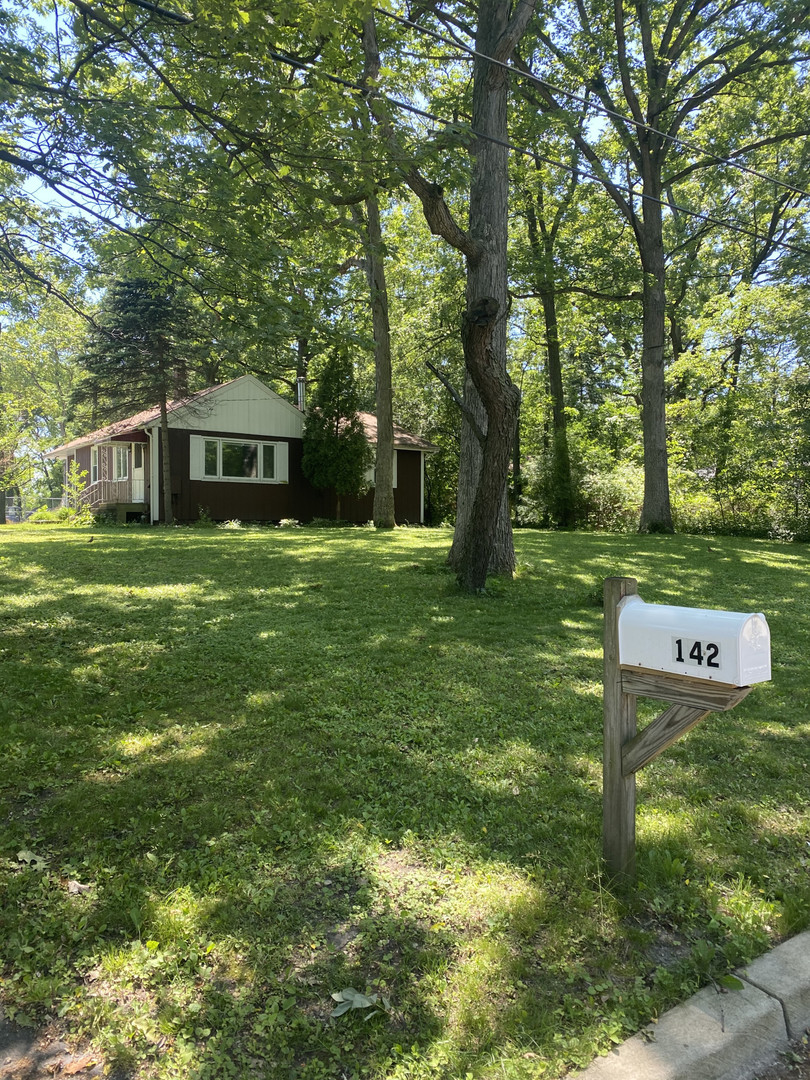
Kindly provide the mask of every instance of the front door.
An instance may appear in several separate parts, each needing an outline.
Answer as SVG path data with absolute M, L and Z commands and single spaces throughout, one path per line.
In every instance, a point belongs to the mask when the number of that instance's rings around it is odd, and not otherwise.
M 133 443 L 132 468 L 132 503 L 141 503 L 145 502 L 145 461 L 144 444 L 138 443 Z

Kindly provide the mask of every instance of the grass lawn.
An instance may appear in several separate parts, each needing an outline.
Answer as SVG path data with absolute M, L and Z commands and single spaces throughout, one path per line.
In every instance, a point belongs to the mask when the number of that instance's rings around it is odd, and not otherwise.
M 474 599 L 460 594 L 442 563 L 451 535 L 443 530 L 66 530 L 50 526 L 0 528 L 0 816 L 0 997 L 8 1016 L 33 1024 L 57 1014 L 77 1037 L 91 1037 L 112 1065 L 139 1078 L 527 1078 L 560 1076 L 654 1019 L 664 1008 L 810 923 L 810 575 L 806 547 L 749 540 L 519 533 L 519 576 Z M 601 869 L 601 591 L 605 575 L 635 575 L 644 600 L 766 613 L 773 637 L 774 675 L 732 712 L 711 716 L 638 776 L 639 883 L 623 896 L 612 890 Z M 644 702 L 644 719 L 661 708 Z

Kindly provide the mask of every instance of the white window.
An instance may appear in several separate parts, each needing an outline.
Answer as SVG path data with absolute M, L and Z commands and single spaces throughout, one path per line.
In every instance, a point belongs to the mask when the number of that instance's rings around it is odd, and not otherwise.
M 126 445 L 115 445 L 114 450 L 113 477 L 114 481 L 125 481 L 128 477 L 128 469 L 129 447 Z
M 90 484 L 94 484 L 97 483 L 99 478 L 99 454 L 97 446 L 92 446 L 91 451 Z
M 284 443 L 191 436 L 190 456 L 191 479 L 238 482 L 286 483 L 288 479 L 288 444 Z

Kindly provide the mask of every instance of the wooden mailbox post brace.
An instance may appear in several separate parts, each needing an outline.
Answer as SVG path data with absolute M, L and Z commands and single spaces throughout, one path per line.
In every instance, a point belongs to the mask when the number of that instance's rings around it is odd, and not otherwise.
M 697 724 L 710 712 L 728 710 L 746 697 L 751 688 L 697 680 L 678 675 L 638 668 L 621 668 L 619 652 L 619 616 L 626 597 L 638 595 L 637 581 L 632 578 L 607 578 L 604 584 L 604 740 L 603 767 L 603 856 L 611 876 L 632 880 L 635 876 L 635 773 Z M 639 695 L 673 703 L 639 734 L 636 729 L 636 700 Z

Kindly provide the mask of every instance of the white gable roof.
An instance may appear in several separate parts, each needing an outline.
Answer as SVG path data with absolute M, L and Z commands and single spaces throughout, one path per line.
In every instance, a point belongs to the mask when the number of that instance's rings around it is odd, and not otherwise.
M 247 374 L 227 383 L 205 389 L 187 398 L 171 402 L 168 406 L 168 424 L 172 428 L 286 438 L 301 438 L 303 431 L 304 416 L 297 409 L 252 375 Z M 117 438 L 121 439 L 159 423 L 160 409 L 152 408 L 87 434 L 48 452 L 45 456 L 51 459 L 62 457 L 82 447 L 101 444 Z
M 301 412 L 252 375 L 247 374 L 193 398 L 173 409 L 168 418 L 170 427 L 213 432 L 234 432 L 247 435 L 289 438 L 301 438 L 303 431 L 304 418 Z

